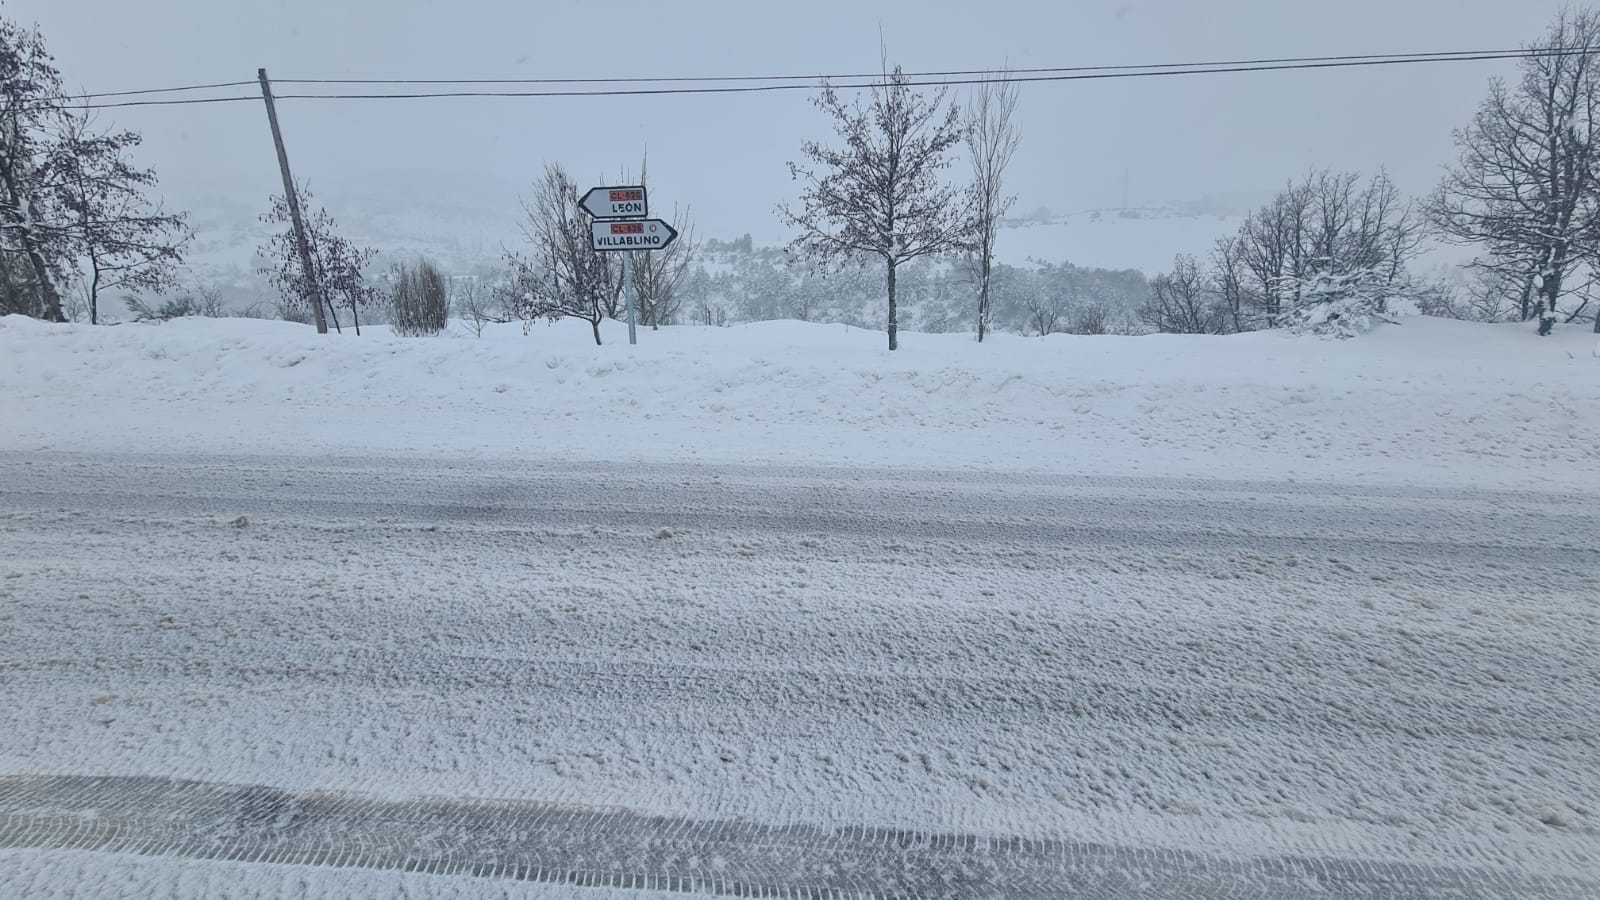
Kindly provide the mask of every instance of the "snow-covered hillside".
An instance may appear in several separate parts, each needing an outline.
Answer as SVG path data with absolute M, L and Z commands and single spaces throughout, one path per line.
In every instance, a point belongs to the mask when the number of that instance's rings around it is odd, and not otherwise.
M 1235 233 L 1243 220 L 1239 215 L 1187 214 L 1168 209 L 1088 211 L 1053 217 L 1043 221 L 1012 221 L 999 234 L 995 251 L 1000 262 L 1022 266 L 1035 261 L 1050 262 L 1069 261 L 1079 265 L 1110 269 L 1136 269 L 1150 276 L 1171 269 L 1174 255 L 1181 253 L 1204 257 L 1220 237 Z
M 446 179 L 442 186 L 420 176 L 406 182 L 407 190 L 393 189 L 399 178 L 391 173 L 338 184 L 318 193 L 316 203 L 325 204 L 353 242 L 378 249 L 386 261 L 429 255 L 456 274 L 501 267 L 503 248 L 520 244 L 521 199 L 528 186 L 490 179 Z M 1012 220 L 1001 232 L 995 249 L 1000 262 L 1016 266 L 1068 262 L 1087 268 L 1136 269 L 1150 276 L 1169 269 L 1177 252 L 1205 256 L 1218 238 L 1238 230 L 1243 216 L 1234 212 L 1205 212 L 1163 207 L 1127 210 L 1099 210 Z M 214 196 L 193 197 L 198 239 L 187 256 L 194 279 L 240 285 L 256 283 L 254 254 L 272 230 L 256 218 L 267 204 L 263 193 L 257 209 L 244 202 L 223 203 Z M 755 246 L 781 247 L 789 236 L 773 222 L 749 223 L 744 231 L 756 233 Z M 738 238 L 736 228 L 702 233 L 703 237 Z M 719 269 L 715 260 L 701 260 L 712 273 Z
M 1063 215 L 1007 222 L 995 245 L 999 261 L 1020 266 L 1036 262 L 1069 261 L 1077 265 L 1111 269 L 1135 269 L 1150 277 L 1171 269 L 1174 256 L 1181 253 L 1206 259 L 1219 239 L 1236 234 L 1246 217 L 1240 210 L 1219 206 L 1215 213 L 1165 207 L 1122 210 L 1091 210 Z M 1448 245 L 1428 240 L 1419 264 L 1425 269 L 1440 268 L 1446 274 L 1473 258 L 1473 248 Z
M 905 335 L 900 353 L 887 353 L 881 332 L 779 321 L 728 328 L 677 327 L 641 333 L 638 347 L 627 346 L 624 327 L 608 322 L 603 348 L 592 345 L 585 325 L 497 326 L 481 337 L 395 338 L 380 328 L 319 338 L 307 326 L 248 320 L 184 320 L 103 328 L 51 325 L 15 317 L 0 322 L 0 449 L 177 450 L 332 454 L 367 451 L 431 456 L 896 465 L 1097 474 L 1550 487 L 1556 481 L 1600 492 L 1600 406 L 1593 401 L 1600 370 L 1594 336 L 1572 328 L 1543 341 L 1524 328 L 1413 318 L 1354 341 L 1335 342 L 1270 333 L 1217 337 L 997 337 L 981 346 L 965 335 Z

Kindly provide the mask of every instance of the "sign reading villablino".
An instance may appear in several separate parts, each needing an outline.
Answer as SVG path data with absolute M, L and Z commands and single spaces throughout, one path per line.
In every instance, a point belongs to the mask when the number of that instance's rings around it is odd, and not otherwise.
M 665 249 L 679 234 L 666 222 L 658 218 L 632 221 L 612 221 L 602 220 L 592 222 L 592 248 L 596 251 L 629 251 Z

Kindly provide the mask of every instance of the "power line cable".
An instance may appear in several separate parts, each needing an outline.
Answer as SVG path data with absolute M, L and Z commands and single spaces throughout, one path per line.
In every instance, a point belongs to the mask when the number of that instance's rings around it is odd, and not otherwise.
M 903 73 L 908 79 L 956 76 L 1012 75 L 1021 76 L 1087 72 L 1180 69 L 1308 63 L 1418 59 L 1429 61 L 1448 61 L 1455 58 L 1478 59 L 1563 54 L 1578 51 L 1501 49 L 1488 50 L 1353 54 L 1335 56 L 1266 58 L 1199 62 L 1026 68 L 943 70 Z M 580 78 L 485 79 L 337 79 L 275 78 L 273 83 L 294 84 L 352 85 L 557 84 L 616 84 L 645 83 L 664 84 L 726 82 L 804 81 L 882 78 L 884 72 L 842 74 L 723 76 L 641 76 Z
M 255 81 L 234 81 L 206 84 L 192 85 L 177 87 L 93 93 L 87 93 L 66 95 L 66 99 L 81 99 L 85 100 L 98 98 L 173 93 L 256 85 Z
M 1539 51 L 1455 51 L 1427 54 L 1392 54 L 1378 57 L 1358 56 L 1312 58 L 1278 63 L 1268 61 L 1209 64 L 1166 64 L 1162 67 L 1111 66 L 1002 71 L 965 70 L 951 74 L 977 74 L 983 77 L 950 78 L 927 72 L 906 76 L 905 86 L 920 87 L 962 86 L 989 82 L 1032 83 L 1366 67 L 1451 62 L 1486 61 L 1544 56 L 1578 55 L 1590 51 L 1575 49 Z M 859 90 L 882 86 L 881 74 L 866 76 L 773 76 L 767 78 L 808 79 L 800 83 L 791 82 L 697 87 L 658 87 L 512 91 L 438 91 L 391 93 L 312 93 L 276 95 L 278 100 L 402 100 L 462 98 L 511 98 L 697 95 L 757 93 L 816 89 L 824 83 L 838 90 Z M 261 99 L 255 95 L 167 100 L 141 100 L 71 105 L 65 108 L 78 110 L 241 102 Z M 437 82 L 442 83 L 570 83 L 582 84 L 627 83 L 629 79 L 598 79 L 594 80 L 505 82 Z M 832 83 L 832 78 L 862 78 L 878 79 L 866 82 Z M 324 83 L 292 79 L 274 79 L 274 83 Z M 639 79 L 643 83 L 673 83 L 665 79 Z M 1025 71 L 1051 72 L 1060 74 L 1021 74 Z M 714 76 L 706 79 L 726 80 L 734 77 Z M 325 83 L 362 83 L 353 81 Z
M 191 105 L 248 101 L 261 101 L 262 97 L 258 94 L 247 96 L 234 96 L 161 100 L 147 100 L 100 103 L 70 104 L 58 107 L 69 110 L 92 110 L 137 107 L 145 107 Z M 48 103 L 35 104 L 35 109 L 53 105 Z
M 1391 59 L 1372 61 L 1335 62 L 1257 66 L 1225 66 L 1197 69 L 1141 71 L 1088 72 L 1074 74 L 909 80 L 902 83 L 911 87 L 934 87 L 971 85 L 989 82 L 1016 83 L 1031 83 L 1256 72 L 1339 68 L 1436 62 L 1488 60 L 1515 58 L 1511 55 L 1486 54 L 1460 57 Z M 818 89 L 821 82 L 726 86 L 722 87 L 688 87 L 529 91 L 453 91 L 390 93 L 279 94 L 278 99 L 306 100 L 317 99 L 358 100 L 491 97 L 563 97 L 636 96 L 757 93 Z M 828 86 L 838 90 L 868 89 L 882 85 L 881 81 L 838 84 L 829 82 Z

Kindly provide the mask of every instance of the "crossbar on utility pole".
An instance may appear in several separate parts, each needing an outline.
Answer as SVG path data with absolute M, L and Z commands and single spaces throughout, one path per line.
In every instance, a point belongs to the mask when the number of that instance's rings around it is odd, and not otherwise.
M 297 195 L 293 181 L 282 137 L 267 73 L 264 68 L 258 68 L 258 75 L 272 133 L 298 252 L 309 292 L 318 334 L 327 334 L 322 295 L 316 276 Z

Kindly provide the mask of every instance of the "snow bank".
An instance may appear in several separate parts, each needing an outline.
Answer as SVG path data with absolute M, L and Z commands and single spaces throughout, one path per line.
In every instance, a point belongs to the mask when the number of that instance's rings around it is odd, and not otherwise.
M 1269 333 L 1220 337 L 997 337 L 981 346 L 965 335 L 905 335 L 898 353 L 888 353 L 882 332 L 792 322 L 641 330 L 639 346 L 627 346 L 625 327 L 607 322 L 604 347 L 593 346 L 586 323 L 494 326 L 478 340 L 461 331 L 435 339 L 396 338 L 380 328 L 319 338 L 306 326 L 267 321 L 189 319 L 112 327 L 54 325 L 11 316 L 0 323 L 0 449 L 423 456 L 793 463 L 1145 475 L 1517 487 L 1562 484 L 1600 492 L 1600 365 L 1593 336 L 1571 328 L 1541 340 L 1524 328 L 1413 318 L 1355 341 L 1334 342 Z

